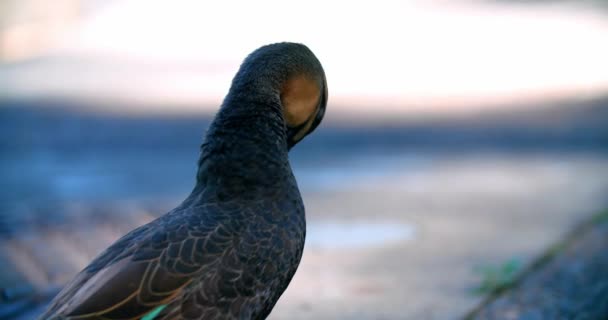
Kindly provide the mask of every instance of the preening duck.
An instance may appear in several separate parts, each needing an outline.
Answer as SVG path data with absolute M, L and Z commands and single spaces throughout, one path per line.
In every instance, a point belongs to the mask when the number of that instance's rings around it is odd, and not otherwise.
M 305 45 L 292 43 L 279 43 L 260 47 L 245 59 L 233 80 L 231 87 L 203 141 L 194 190 L 179 206 L 157 219 L 126 234 L 99 255 L 56 296 L 40 319 L 265 319 L 289 284 L 299 264 L 304 246 L 305 230 L 304 206 L 288 160 L 288 151 L 303 138 L 317 127 L 323 118 L 327 101 L 326 78 L 320 62 Z

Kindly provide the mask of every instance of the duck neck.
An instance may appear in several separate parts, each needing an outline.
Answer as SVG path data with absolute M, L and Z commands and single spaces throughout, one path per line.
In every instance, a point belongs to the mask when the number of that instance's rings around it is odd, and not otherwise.
M 209 129 L 202 147 L 197 176 L 197 187 L 194 189 L 206 194 L 205 201 L 210 201 L 209 197 L 220 201 L 238 197 L 255 199 L 273 190 L 283 188 L 294 179 L 289 165 L 285 129 L 279 96 L 270 92 L 266 94 L 258 92 L 252 95 L 228 95 Z

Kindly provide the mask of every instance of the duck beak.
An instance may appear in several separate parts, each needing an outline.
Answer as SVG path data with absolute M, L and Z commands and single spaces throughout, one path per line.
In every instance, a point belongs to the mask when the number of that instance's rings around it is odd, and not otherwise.
M 320 98 L 318 110 L 314 116 L 314 120 L 307 133 L 308 134 L 314 131 L 316 128 L 321 122 L 323 118 L 325 113 L 328 96 L 328 94 L 326 81 L 324 78 L 323 85 L 324 89 L 323 89 L 321 98 Z
M 321 122 L 324 116 L 325 111 L 327 102 L 328 93 L 326 81 L 327 80 L 323 79 L 323 87 L 322 94 L 319 100 L 319 104 L 317 108 L 315 113 L 306 121 L 300 125 L 296 127 L 287 127 L 287 145 L 289 150 L 307 135 L 315 130 L 316 128 Z
M 287 130 L 287 144 L 288 150 L 292 150 L 290 149 L 297 144 L 300 139 L 297 139 L 297 135 L 298 136 L 302 135 L 302 138 L 305 134 L 303 135 L 300 133 L 306 128 L 304 127 L 308 125 L 308 121 L 296 127 L 288 127 Z

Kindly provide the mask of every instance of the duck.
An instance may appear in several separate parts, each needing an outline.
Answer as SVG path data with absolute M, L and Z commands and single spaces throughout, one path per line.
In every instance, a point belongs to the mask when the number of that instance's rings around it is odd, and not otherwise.
M 304 204 L 287 153 L 306 136 L 315 130 L 324 117 L 328 96 L 327 83 L 323 67 L 312 51 L 304 44 L 284 42 L 262 46 L 247 56 L 234 77 L 229 90 L 207 131 L 201 146 L 195 185 L 190 195 L 174 209 L 154 220 L 127 233 L 101 253 L 66 285 L 51 302 L 39 319 L 132 319 L 153 320 L 176 319 L 266 319 L 295 274 L 303 253 L 306 229 Z

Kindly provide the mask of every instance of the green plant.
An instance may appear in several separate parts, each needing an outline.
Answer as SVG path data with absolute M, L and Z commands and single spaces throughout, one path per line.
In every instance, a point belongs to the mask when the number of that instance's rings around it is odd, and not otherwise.
M 481 283 L 473 289 L 473 293 L 478 295 L 487 294 L 503 290 L 513 284 L 523 265 L 520 259 L 512 258 L 504 263 L 497 265 L 487 265 L 479 266 L 474 269 L 474 272 L 480 274 L 481 278 Z

